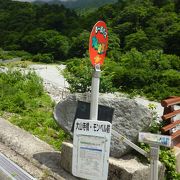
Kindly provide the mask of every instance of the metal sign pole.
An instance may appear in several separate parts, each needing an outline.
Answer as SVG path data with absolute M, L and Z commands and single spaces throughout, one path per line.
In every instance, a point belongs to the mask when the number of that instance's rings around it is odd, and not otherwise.
M 172 143 L 171 136 L 155 134 L 143 132 L 140 132 L 138 141 L 141 142 L 150 144 L 151 148 L 150 146 L 150 180 L 158 180 L 158 170 L 159 152 L 159 148 L 160 146 L 171 147 Z
M 90 114 L 90 119 L 93 120 L 97 120 L 98 118 L 98 103 L 99 91 L 100 77 L 101 71 L 99 66 L 95 66 L 95 69 L 92 76 L 91 93 L 91 99 Z
M 94 67 L 94 71 L 92 76 L 91 91 L 90 119 L 91 120 L 78 119 L 76 120 L 74 129 L 73 148 L 73 160 L 72 171 L 75 176 L 88 179 L 107 180 L 108 176 L 109 155 L 110 147 L 111 132 L 112 126 L 110 122 L 102 121 L 98 121 L 98 102 L 99 92 L 100 76 L 101 72 L 100 67 L 103 63 L 106 55 L 106 51 L 108 46 L 108 33 L 106 25 L 103 21 L 98 21 L 94 26 L 91 32 L 89 42 L 89 52 L 91 63 Z
M 150 162 L 150 180 L 158 180 L 158 168 L 159 152 L 159 145 L 151 145 L 150 152 L 150 159 L 151 157 Z

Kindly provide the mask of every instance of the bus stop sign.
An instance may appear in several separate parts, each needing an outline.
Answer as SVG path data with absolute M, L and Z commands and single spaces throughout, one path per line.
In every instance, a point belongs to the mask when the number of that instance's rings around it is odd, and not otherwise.
M 79 177 L 87 179 L 106 180 L 107 180 L 108 175 L 109 155 L 110 148 L 111 130 L 112 126 L 110 122 L 104 121 L 91 120 L 77 119 L 75 123 L 74 129 L 73 148 L 72 171 L 73 175 Z
M 93 66 L 100 65 L 102 65 L 104 61 L 106 55 L 106 51 L 108 47 L 108 33 L 107 28 L 105 22 L 101 21 L 98 21 L 94 26 L 91 32 L 91 33 L 89 41 L 89 49 L 90 59 Z

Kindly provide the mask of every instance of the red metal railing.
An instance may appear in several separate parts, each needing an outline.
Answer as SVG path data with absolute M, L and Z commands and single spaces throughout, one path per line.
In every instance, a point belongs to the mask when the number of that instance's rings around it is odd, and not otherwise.
M 175 121 L 175 116 L 176 118 L 179 113 L 180 115 L 180 111 L 179 107 L 176 111 L 174 108 L 174 105 L 176 105 L 180 104 L 180 97 L 176 96 L 172 96 L 174 97 L 168 97 L 170 98 L 161 101 L 161 104 L 164 108 L 164 112 L 162 117 L 164 126 L 163 126 L 161 130 L 162 130 L 162 134 L 170 135 L 172 139 L 173 143 L 173 145 L 180 147 L 180 120 L 176 119 Z

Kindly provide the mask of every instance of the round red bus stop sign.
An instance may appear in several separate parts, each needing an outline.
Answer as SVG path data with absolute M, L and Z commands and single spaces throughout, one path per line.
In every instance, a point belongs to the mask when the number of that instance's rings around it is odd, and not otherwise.
M 106 23 L 102 21 L 98 21 L 94 26 L 91 32 L 91 33 L 89 41 L 89 49 L 90 59 L 93 66 L 100 65 L 102 65 L 104 61 L 106 55 L 106 51 L 108 47 L 108 33 Z

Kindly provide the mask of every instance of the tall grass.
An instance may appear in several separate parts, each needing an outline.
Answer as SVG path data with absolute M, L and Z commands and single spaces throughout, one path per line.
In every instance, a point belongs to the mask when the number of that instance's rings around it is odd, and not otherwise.
M 42 80 L 34 72 L 30 72 L 26 74 L 23 74 L 18 71 L 9 71 L 6 73 L 0 73 L 0 111 L 3 117 L 6 113 L 10 114 L 9 121 L 18 126 L 26 130 L 35 135 L 41 139 L 54 146 L 54 148 L 59 149 L 62 142 L 67 136 L 62 129 L 60 129 L 53 119 L 52 113 L 54 104 L 51 100 L 49 96 L 44 92 L 43 87 Z

